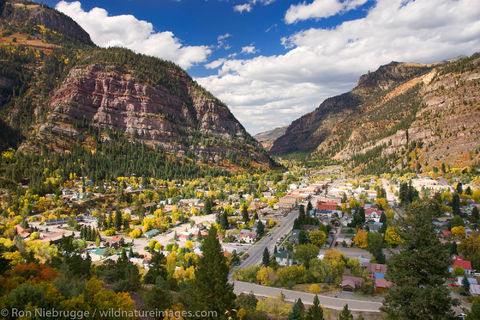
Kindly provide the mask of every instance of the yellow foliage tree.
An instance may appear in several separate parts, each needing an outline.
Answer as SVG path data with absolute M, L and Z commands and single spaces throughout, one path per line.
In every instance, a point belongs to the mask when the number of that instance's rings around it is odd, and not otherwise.
M 321 293 L 321 287 L 317 284 L 312 284 L 309 289 L 309 292 L 314 294 L 318 294 Z
M 324 231 L 320 230 L 313 230 L 309 232 L 309 238 L 312 244 L 316 245 L 316 246 L 321 248 L 325 243 L 326 241 L 326 234 Z
M 399 244 L 403 241 L 398 233 L 398 229 L 395 227 L 388 227 L 385 232 L 385 241 L 391 246 L 395 246 Z
M 264 285 L 270 286 L 271 285 L 275 282 L 276 276 L 275 271 L 270 267 L 262 267 L 258 272 L 256 278 L 258 283 Z
M 361 248 L 366 248 L 367 246 L 367 237 L 368 233 L 366 230 L 360 229 L 357 233 L 354 238 L 354 243 Z
M 451 233 L 456 237 L 461 239 L 465 238 L 466 234 L 466 232 L 465 227 L 461 226 L 456 226 L 451 229 Z
M 142 230 L 138 229 L 136 229 L 131 232 L 129 234 L 130 237 L 136 239 L 134 238 L 139 238 L 142 234 Z

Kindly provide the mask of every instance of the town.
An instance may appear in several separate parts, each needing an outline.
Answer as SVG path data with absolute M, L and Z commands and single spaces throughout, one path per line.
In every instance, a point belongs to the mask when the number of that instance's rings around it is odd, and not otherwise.
M 317 170 L 299 168 L 282 173 L 248 174 L 226 177 L 177 181 L 146 179 L 134 175 L 117 179 L 99 186 L 87 177 L 72 175 L 64 184 L 56 184 L 55 173 L 45 173 L 46 182 L 55 185 L 57 192 L 41 196 L 31 193 L 26 185 L 23 195 L 15 199 L 2 199 L 2 258 L 12 267 L 20 264 L 24 253 L 39 261 L 48 262 L 70 242 L 71 251 L 106 273 L 102 266 L 112 267 L 124 259 L 147 277 L 159 253 L 166 257 L 167 282 L 176 287 L 195 278 L 195 265 L 202 256 L 202 243 L 213 226 L 230 269 L 229 278 L 234 285 L 234 293 L 258 300 L 255 296 L 267 298 L 256 303 L 254 309 L 279 317 L 286 316 L 292 311 L 286 300 L 313 304 L 315 297 L 332 315 L 347 308 L 350 312 L 375 318 L 380 311 L 385 294 L 395 284 L 386 279 L 388 258 L 396 253 L 403 241 L 400 229 L 407 205 L 417 199 L 439 199 L 441 214 L 432 220 L 439 242 L 450 249 L 451 259 L 448 269 L 450 294 L 461 302 L 454 310 L 462 317 L 475 296 L 479 295 L 480 242 L 478 236 L 480 197 L 478 181 L 460 172 L 449 174 L 447 178 L 437 175 L 393 175 L 348 177 L 340 165 Z M 126 284 L 107 274 L 102 278 L 119 290 L 131 290 L 139 285 L 139 278 Z M 273 308 L 279 304 L 285 304 L 286 308 Z

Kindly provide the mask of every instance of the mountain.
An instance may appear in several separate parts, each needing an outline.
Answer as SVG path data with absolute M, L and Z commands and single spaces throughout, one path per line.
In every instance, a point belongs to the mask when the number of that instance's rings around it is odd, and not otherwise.
M 94 46 L 87 33 L 68 17 L 46 6 L 31 2 L 12 0 L 2 3 L 0 17 L 1 38 L 0 57 L 0 125 L 3 131 L 12 133 L 0 135 L 0 148 L 14 147 L 25 153 L 55 152 L 61 154 L 79 146 L 91 153 L 101 150 L 103 144 L 114 144 L 120 141 L 143 144 L 153 152 L 157 150 L 166 156 L 205 168 L 216 167 L 234 171 L 252 167 L 262 169 L 274 167 L 274 163 L 258 142 L 251 137 L 224 104 L 200 86 L 183 70 L 171 62 L 135 53 L 127 49 L 117 48 L 102 49 Z
M 285 132 L 287 128 L 287 126 L 275 128 L 274 129 L 259 133 L 253 136 L 253 138 L 260 142 L 264 148 L 268 151 L 272 146 L 274 141 L 279 137 L 285 134 Z
M 382 66 L 376 71 L 360 77 L 355 88 L 347 93 L 327 99 L 315 110 L 294 121 L 287 129 L 284 135 L 275 140 L 270 152 L 274 154 L 294 156 L 301 158 L 346 161 L 352 169 L 365 173 L 382 172 L 396 170 L 407 170 L 416 171 L 435 170 L 443 166 L 462 167 L 476 165 L 479 159 L 480 137 L 480 100 L 478 87 L 480 83 L 480 54 L 474 56 L 429 65 L 395 62 Z

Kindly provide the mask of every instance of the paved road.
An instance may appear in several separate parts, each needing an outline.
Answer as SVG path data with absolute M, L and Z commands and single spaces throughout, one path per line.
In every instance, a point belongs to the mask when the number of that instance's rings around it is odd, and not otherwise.
M 268 248 L 269 252 L 272 254 L 277 240 L 284 235 L 291 231 L 293 226 L 294 221 L 298 215 L 298 209 L 293 209 L 283 220 L 279 220 L 280 226 L 275 228 L 258 243 L 254 245 L 247 250 L 249 257 L 243 261 L 239 266 L 241 268 L 249 267 L 249 266 L 261 264 L 263 253 L 265 248 Z
M 234 291 L 236 294 L 253 292 L 256 296 L 267 297 L 278 296 L 281 292 L 285 297 L 285 301 L 294 302 L 300 297 L 303 303 L 309 305 L 313 304 L 314 294 L 284 289 L 269 287 L 246 282 L 234 281 Z M 321 295 L 318 295 L 321 304 L 326 308 L 340 310 L 347 304 L 350 310 L 364 312 L 380 312 L 379 308 L 383 305 L 381 302 L 370 301 L 339 298 Z

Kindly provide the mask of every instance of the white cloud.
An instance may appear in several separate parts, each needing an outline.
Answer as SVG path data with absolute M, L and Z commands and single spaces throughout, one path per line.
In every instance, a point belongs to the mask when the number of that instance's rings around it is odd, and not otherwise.
M 287 124 L 298 117 L 314 109 L 327 97 L 350 90 L 360 75 L 391 61 L 420 62 L 429 63 L 457 56 L 461 54 L 469 55 L 480 49 L 480 6 L 476 5 L 478 0 L 431 0 L 413 1 L 406 3 L 402 0 L 378 0 L 376 6 L 363 18 L 346 22 L 332 29 L 310 29 L 302 31 L 285 38 L 285 45 L 291 46 L 286 54 L 271 56 L 258 56 L 251 59 L 230 58 L 221 64 L 216 75 L 196 79 L 197 81 L 229 105 L 232 111 L 251 133 Z
M 243 13 L 244 11 L 249 12 L 254 8 L 252 6 L 258 3 L 264 5 L 269 5 L 274 2 L 276 1 L 274 0 L 249 0 L 247 3 L 239 5 L 235 5 L 233 8 L 235 12 L 236 11 L 242 13 Z
M 253 54 L 258 52 L 258 50 L 254 47 L 256 46 L 251 45 L 250 46 L 246 46 L 242 47 L 241 53 L 246 54 Z
M 217 37 L 217 48 L 222 48 L 226 50 L 230 49 L 231 47 L 226 40 L 231 37 L 231 34 L 227 33 L 220 35 Z
M 347 0 L 343 1 L 335 0 L 314 0 L 312 3 L 308 4 L 306 2 L 296 5 L 291 5 L 287 11 L 285 15 L 285 22 L 289 24 L 299 21 L 314 18 L 324 18 L 332 16 L 342 12 L 354 9 L 366 3 L 368 0 Z
M 226 60 L 225 58 L 221 58 L 213 61 L 207 64 L 205 64 L 205 67 L 208 69 L 215 69 L 221 66 Z
M 236 5 L 233 7 L 234 11 L 240 12 L 241 13 L 245 12 L 243 11 L 249 12 L 253 9 L 252 8 L 251 4 L 247 3 L 246 4 Z
M 212 50 L 207 46 L 187 46 L 182 44 L 179 39 L 175 37 L 171 31 L 155 32 L 152 24 L 146 21 L 139 20 L 132 15 L 125 15 L 109 16 L 107 10 L 100 8 L 94 8 L 87 12 L 81 8 L 81 3 L 77 1 L 68 3 L 70 2 L 61 1 L 56 5 L 56 9 L 71 17 L 83 28 L 90 34 L 93 42 L 102 47 L 120 46 L 128 48 L 138 52 L 154 56 L 173 61 L 182 67 L 186 69 L 197 63 L 205 62 Z

